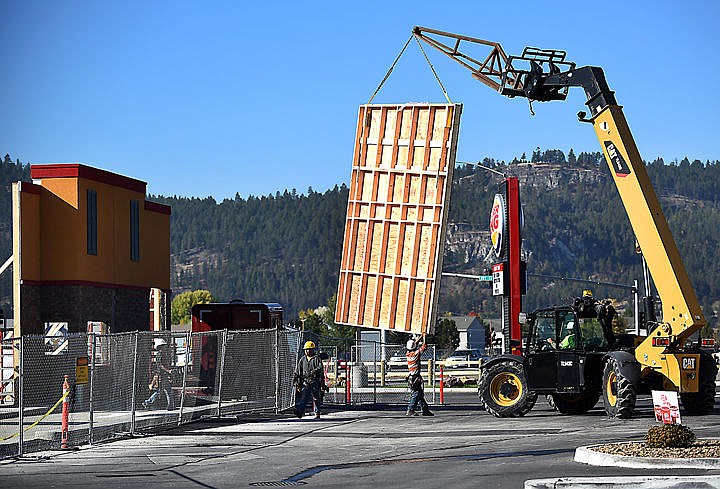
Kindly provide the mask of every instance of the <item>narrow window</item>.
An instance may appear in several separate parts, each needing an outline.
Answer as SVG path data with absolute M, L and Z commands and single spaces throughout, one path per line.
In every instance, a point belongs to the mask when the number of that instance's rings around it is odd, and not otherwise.
M 139 246 L 140 246 L 139 231 L 139 202 L 136 200 L 131 200 L 130 205 L 130 257 L 132 261 L 139 261 L 140 257 Z
M 97 191 L 90 189 L 86 189 L 87 203 L 87 255 L 97 255 Z

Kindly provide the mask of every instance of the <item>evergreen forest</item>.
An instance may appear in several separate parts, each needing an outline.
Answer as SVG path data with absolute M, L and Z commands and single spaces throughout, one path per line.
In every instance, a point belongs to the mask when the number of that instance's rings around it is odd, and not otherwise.
M 346 184 L 341 184 L 321 193 L 309 188 L 304 194 L 292 189 L 265 196 L 236 197 L 219 201 L 211 197 L 147 196 L 151 200 L 172 206 L 171 233 L 171 284 L 174 295 L 196 289 L 208 289 L 218 302 L 239 299 L 247 301 L 279 302 L 284 306 L 286 321 L 293 321 L 301 311 L 331 304 L 336 290 L 348 194 Z M 524 218 L 523 251 L 529 275 L 523 310 L 561 303 L 580 295 L 585 288 L 591 288 L 597 297 L 612 297 L 625 306 L 628 314 L 633 306 L 629 291 L 621 288 L 572 282 L 568 278 L 623 285 L 644 281 L 641 257 L 636 253 L 634 236 L 602 154 L 536 149 L 528 160 L 524 155 L 507 164 L 486 158 L 478 164 L 519 179 Z M 720 305 L 720 161 L 687 160 L 666 162 L 659 158 L 646 166 L 708 321 L 716 328 Z M 481 275 L 488 274 L 495 257 L 491 254 L 488 227 L 490 208 L 502 177 L 472 164 L 455 168 L 443 266 L 443 272 Z M 438 314 L 500 316 L 500 299 L 493 297 L 488 282 L 450 277 L 442 279 Z M 12 253 L 11 182 L 30 179 L 29 166 L 6 155 L 0 164 L 0 259 L 3 263 Z M 7 315 L 10 310 L 12 272 L 8 270 L 0 278 L 0 300 Z

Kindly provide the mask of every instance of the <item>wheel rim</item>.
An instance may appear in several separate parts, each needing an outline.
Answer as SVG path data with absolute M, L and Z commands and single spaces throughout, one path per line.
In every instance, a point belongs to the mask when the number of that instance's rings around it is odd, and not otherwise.
M 494 377 L 491 382 L 489 391 L 492 399 L 495 403 L 501 406 L 510 406 L 516 403 L 522 394 L 522 383 L 517 375 L 505 372 Z
M 614 371 L 611 371 L 608 376 L 605 388 L 606 396 L 608 402 L 611 406 L 615 406 L 617 403 L 617 377 Z

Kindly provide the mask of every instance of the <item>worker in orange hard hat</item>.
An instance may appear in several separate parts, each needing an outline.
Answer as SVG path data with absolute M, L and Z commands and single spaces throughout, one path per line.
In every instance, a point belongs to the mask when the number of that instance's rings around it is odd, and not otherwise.
M 314 418 L 320 420 L 322 397 L 322 391 L 326 389 L 324 371 L 324 367 L 319 355 L 316 354 L 316 344 L 312 341 L 306 341 L 303 347 L 304 354 L 300 359 L 296 367 L 293 378 L 293 384 L 296 394 L 295 415 L 300 419 L 304 414 L 306 406 L 312 399 Z
M 406 356 L 409 374 L 407 378 L 408 384 L 411 394 L 406 414 L 408 416 L 417 416 L 419 408 L 424 416 L 431 416 L 435 415 L 430 411 L 424 396 L 423 380 L 421 374 L 421 355 L 426 349 L 425 333 L 421 337 L 412 338 L 407 342 L 406 349 L 407 349 Z

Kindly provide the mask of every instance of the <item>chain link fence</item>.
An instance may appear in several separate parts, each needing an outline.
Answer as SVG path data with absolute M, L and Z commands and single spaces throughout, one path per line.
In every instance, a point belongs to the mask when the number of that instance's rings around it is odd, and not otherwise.
M 304 340 L 311 340 L 315 342 L 320 353 L 324 359 L 326 383 L 329 389 L 323 400 L 325 404 L 340 405 L 385 404 L 405 404 L 409 401 L 410 393 L 407 383 L 408 372 L 405 346 L 381 343 L 373 341 L 351 340 L 324 337 L 313 333 L 304 333 Z M 425 386 L 425 397 L 428 403 L 435 404 L 439 381 L 436 371 L 437 363 L 434 345 L 428 345 L 421 357 L 422 373 Z
M 292 378 L 305 341 L 313 338 L 323 359 L 328 390 L 323 402 L 336 407 L 364 404 L 403 404 L 408 402 L 406 351 L 403 346 L 320 337 L 292 330 L 222 331 L 198 333 L 140 332 L 102 335 L 89 333 L 54 336 L 27 336 L 3 340 L 0 344 L 5 370 L 11 364 L 13 375 L 4 375 L 0 399 L 0 458 L 20 456 L 31 452 L 69 448 L 116 438 L 161 430 L 209 417 L 245 414 L 259 411 L 282 412 L 291 409 L 295 403 Z M 435 348 L 430 344 L 421 357 L 428 403 L 436 401 Z M 162 374 L 161 365 L 167 365 L 167 375 Z
M 283 411 L 293 404 L 292 374 L 298 357 L 300 334 L 294 331 L 263 330 L 259 331 L 219 331 L 200 333 L 141 332 L 103 335 L 95 334 L 68 334 L 60 336 L 26 336 L 1 341 L 0 352 L 12 352 L 13 375 L 3 381 L 0 403 L 0 458 L 19 456 L 33 452 L 73 447 L 130 435 L 160 430 L 207 417 L 249 413 L 257 411 Z M 157 376 L 162 364 L 168 364 L 167 374 Z

